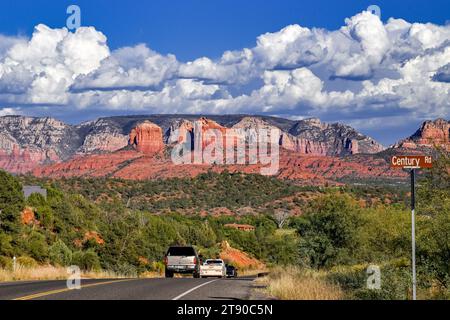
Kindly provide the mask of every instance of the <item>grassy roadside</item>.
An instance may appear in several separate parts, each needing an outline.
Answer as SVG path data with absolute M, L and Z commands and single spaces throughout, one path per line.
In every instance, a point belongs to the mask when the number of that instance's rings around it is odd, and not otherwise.
M 269 272 L 268 271 L 268 269 L 259 268 L 257 269 L 239 269 L 238 272 L 238 276 L 241 277 L 252 277 L 257 276 L 260 274 Z
M 68 280 L 69 274 L 66 267 L 57 267 L 49 265 L 45 266 L 27 267 L 18 265 L 15 272 L 8 269 L 0 269 L 0 282 L 15 281 L 51 280 Z M 83 271 L 81 275 L 82 279 L 115 279 L 130 278 L 130 276 L 121 275 L 110 271 Z M 141 275 L 140 278 L 156 278 L 162 276 L 158 273 L 154 272 L 148 272 Z
M 344 299 L 344 291 L 337 285 L 327 282 L 319 272 L 307 271 L 294 267 L 290 267 L 284 268 L 278 267 L 271 270 L 268 276 L 256 280 L 258 285 L 265 288 L 257 290 L 267 296 L 277 299 L 284 300 L 340 300 Z

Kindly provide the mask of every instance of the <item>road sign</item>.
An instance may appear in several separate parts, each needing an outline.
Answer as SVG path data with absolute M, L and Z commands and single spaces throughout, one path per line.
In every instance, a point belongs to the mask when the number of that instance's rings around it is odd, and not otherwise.
M 413 300 L 417 300 L 417 292 L 416 285 L 417 287 L 416 266 L 416 242 L 415 205 L 415 183 L 416 179 L 415 170 L 418 169 L 433 168 L 432 156 L 393 156 L 391 159 L 391 167 L 401 169 L 410 169 L 411 177 L 411 201 L 412 239 L 412 278 L 413 296 Z
M 391 167 L 393 168 L 412 169 L 417 169 L 432 168 L 433 164 L 432 157 L 430 156 L 393 156 L 391 159 Z

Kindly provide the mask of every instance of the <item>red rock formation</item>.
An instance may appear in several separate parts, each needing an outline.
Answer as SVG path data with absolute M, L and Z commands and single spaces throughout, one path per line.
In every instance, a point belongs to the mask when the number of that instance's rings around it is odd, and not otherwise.
M 222 134 L 223 140 L 223 145 L 225 149 L 225 147 L 227 128 L 224 127 L 212 120 L 203 117 L 194 123 L 194 145 L 197 146 L 200 144 L 200 138 L 201 140 L 202 150 L 215 141 L 215 138 L 211 136 L 208 136 L 207 132 L 212 132 L 212 130 L 216 130 Z M 201 127 L 201 132 L 200 130 Z
M 132 130 L 130 134 L 130 144 L 134 146 L 137 151 L 146 154 L 156 154 L 160 152 L 164 149 L 163 135 L 162 128 L 153 123 L 149 121 L 145 121 Z
M 350 143 L 350 147 L 349 149 L 351 150 L 351 154 L 358 154 L 359 152 L 359 142 L 356 140 L 351 140 Z
M 54 177 L 58 178 L 65 177 L 78 177 L 82 176 L 99 177 L 103 177 L 108 175 L 117 170 L 121 166 L 126 163 L 129 165 L 134 161 L 143 155 L 135 151 L 120 151 L 109 154 L 97 154 L 84 156 L 80 156 L 73 158 L 69 161 L 47 165 L 36 168 L 32 171 L 32 174 L 38 177 Z
M 338 123 L 331 124 L 323 123 L 318 119 L 314 118 L 300 121 L 290 129 L 288 133 L 283 133 L 282 146 L 286 149 L 304 154 L 334 156 L 342 156 L 358 154 L 375 154 L 384 150 L 384 147 L 371 138 L 360 133 L 353 128 L 349 126 Z
M 171 144 L 175 144 L 184 143 L 188 142 L 192 140 L 193 136 L 194 127 L 192 122 L 186 120 L 182 120 L 172 125 L 169 130 L 169 135 L 167 143 L 170 145 Z
M 240 269 L 264 269 L 265 267 L 264 263 L 256 259 L 251 257 L 247 254 L 237 249 L 232 248 L 227 241 L 223 241 L 221 246 L 220 258 L 235 266 Z
M 281 119 L 277 120 L 273 118 L 232 116 L 218 120 L 233 128 L 227 128 L 210 119 L 202 118 L 196 122 L 197 131 L 191 121 L 171 116 L 162 116 L 148 117 L 159 124 L 161 128 L 151 122 L 144 122 L 139 125 L 129 134 L 129 127 L 139 121 L 143 121 L 143 118 L 104 118 L 74 126 L 68 125 L 52 118 L 35 118 L 15 116 L 0 117 L 0 168 L 13 173 L 27 173 L 38 167 L 52 163 L 69 160 L 76 157 L 90 154 L 116 152 L 125 148 L 130 144 L 140 153 L 153 155 L 163 150 L 165 141 L 169 145 L 182 142 L 194 141 L 197 149 L 209 147 L 216 140 L 214 136 L 207 137 L 206 133 L 211 129 L 219 130 L 223 137 L 223 148 L 242 152 L 243 138 L 247 144 L 247 148 L 253 152 L 257 146 L 258 132 L 265 131 L 273 135 L 272 129 L 277 129 L 276 137 L 271 137 L 273 141 L 280 142 L 285 149 L 308 155 L 346 156 L 358 153 L 375 153 L 381 151 L 382 147 L 369 138 L 344 125 L 322 123 L 317 119 L 308 119 L 294 123 Z M 424 138 L 429 140 L 429 136 L 436 137 L 436 132 L 429 135 L 424 132 Z M 214 152 L 211 147 L 207 151 Z M 234 146 L 229 142 L 234 140 Z M 92 164 L 82 164 L 88 166 Z
M 67 162 L 50 165 L 33 171 L 33 175 L 57 178 L 62 177 L 104 177 L 108 176 L 131 180 L 160 179 L 179 177 L 193 177 L 211 170 L 218 173 L 227 170 L 232 173 L 239 172 L 250 174 L 261 174 L 262 164 L 254 165 L 227 165 L 220 166 L 200 165 L 174 165 L 170 158 L 156 158 L 152 155 L 144 155 L 135 151 L 122 151 L 116 153 L 100 155 L 89 155 L 73 159 Z M 386 179 L 393 178 L 397 180 L 406 178 L 407 174 L 400 170 L 391 169 L 389 163 L 384 159 L 371 156 L 354 156 L 345 158 L 305 155 L 299 155 L 298 153 L 281 150 L 280 167 L 278 178 L 283 179 L 295 180 L 302 184 L 314 185 L 335 184 L 336 180 L 343 178 L 352 178 L 363 179 L 382 178 Z
M 400 142 L 394 147 L 397 148 L 415 149 L 420 148 L 433 148 L 437 146 L 441 147 L 450 152 L 450 122 L 446 120 L 442 119 L 438 119 L 434 121 L 428 121 L 424 122 L 419 130 L 411 137 Z
M 16 144 L 14 144 L 11 151 L 5 150 L 0 149 L 0 168 L 13 173 L 27 173 L 40 166 L 47 161 L 52 161 L 56 162 L 61 160 L 59 158 L 54 152 L 50 151 L 44 152 L 40 150 L 32 150 L 28 148 L 22 149 Z
M 282 147 L 287 150 L 303 154 L 312 155 L 317 155 L 326 156 L 327 154 L 328 148 L 326 144 L 321 142 L 314 142 L 307 139 L 300 138 L 292 136 L 288 134 L 283 134 L 280 141 Z

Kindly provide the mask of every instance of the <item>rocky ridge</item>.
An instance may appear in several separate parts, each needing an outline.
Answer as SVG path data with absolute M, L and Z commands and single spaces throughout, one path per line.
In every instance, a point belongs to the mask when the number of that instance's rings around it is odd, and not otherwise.
M 371 165 L 370 161 L 363 165 L 352 160 L 341 159 L 348 156 L 376 154 L 384 149 L 379 143 L 346 125 L 322 123 L 318 118 L 295 121 L 271 117 L 238 115 L 232 116 L 184 116 L 154 115 L 104 118 L 74 126 L 49 118 L 35 118 L 15 116 L 0 117 L 0 167 L 14 173 L 34 172 L 38 175 L 63 176 L 83 175 L 94 176 L 116 175 L 122 178 L 156 178 L 171 175 L 166 173 L 170 168 L 175 176 L 179 170 L 170 167 L 170 159 L 148 162 L 147 158 L 159 153 L 169 146 L 177 143 L 190 141 L 198 144 L 198 133 L 200 123 L 203 133 L 208 129 L 217 129 L 225 136 L 230 132 L 239 131 L 247 136 L 263 129 L 268 131 L 275 130 L 282 152 L 281 171 L 280 176 L 286 178 L 298 176 L 302 178 L 321 175 L 331 179 L 340 175 L 339 171 L 350 173 L 360 171 L 372 175 L 392 175 L 378 168 L 379 164 Z M 416 145 L 431 145 L 434 141 L 448 146 L 448 121 L 440 119 L 434 122 L 426 122 L 419 131 L 409 139 L 402 142 L 397 147 L 410 146 L 413 141 Z M 246 169 L 236 166 L 235 170 L 257 172 L 257 165 Z M 293 167 L 302 168 L 303 174 L 298 173 Z M 210 143 L 203 137 L 202 146 Z M 151 171 L 142 175 L 143 169 Z M 326 176 L 329 171 L 334 173 Z
M 417 149 L 428 149 L 433 148 L 436 146 L 442 147 L 445 151 L 450 151 L 450 121 L 443 119 L 438 119 L 434 121 L 427 121 L 422 124 L 418 131 L 408 138 L 399 142 L 399 143 L 394 146 L 394 148 L 400 148 L 416 150 Z

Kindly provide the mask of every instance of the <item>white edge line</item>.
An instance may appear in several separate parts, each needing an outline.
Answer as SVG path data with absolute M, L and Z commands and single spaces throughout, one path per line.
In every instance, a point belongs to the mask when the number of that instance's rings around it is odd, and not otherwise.
M 196 290 L 202 287 L 212 283 L 218 281 L 218 279 L 214 280 L 213 280 L 200 285 L 193 288 L 172 299 L 174 301 L 178 300 L 182 298 Z

